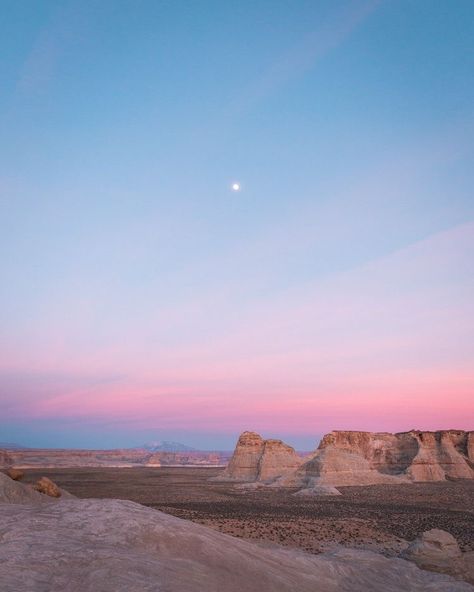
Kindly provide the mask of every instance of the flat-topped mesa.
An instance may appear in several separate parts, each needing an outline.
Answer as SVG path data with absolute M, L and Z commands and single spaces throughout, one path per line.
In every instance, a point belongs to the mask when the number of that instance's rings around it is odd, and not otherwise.
M 324 485 L 336 486 L 353 485 L 366 485 L 382 483 L 398 483 L 418 481 L 439 481 L 447 479 L 465 478 L 470 479 L 474 478 L 474 464 L 472 460 L 474 449 L 474 432 L 451 430 L 433 432 L 413 431 L 395 434 L 352 431 L 334 431 L 324 436 L 314 455 L 294 471 L 278 480 L 275 485 L 311 488 Z
M 270 481 L 295 469 L 303 463 L 302 459 L 298 456 L 293 448 L 280 440 L 271 439 L 265 440 L 257 433 L 245 431 L 241 434 L 238 441 L 232 457 L 227 467 L 218 478 L 218 480 L 231 480 L 252 482 L 263 481 Z

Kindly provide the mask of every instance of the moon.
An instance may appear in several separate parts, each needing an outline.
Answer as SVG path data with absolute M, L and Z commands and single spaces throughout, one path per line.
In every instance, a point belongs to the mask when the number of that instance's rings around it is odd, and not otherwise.
M 236 182 L 234 182 L 231 187 L 234 192 L 236 192 L 240 191 L 241 187 L 240 183 Z

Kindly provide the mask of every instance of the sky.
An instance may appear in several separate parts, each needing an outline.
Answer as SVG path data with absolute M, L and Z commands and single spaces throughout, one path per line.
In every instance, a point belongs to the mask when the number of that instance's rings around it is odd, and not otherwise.
M 136 446 L 149 440 L 172 439 L 202 449 L 231 449 L 240 431 L 251 430 L 283 439 L 301 450 L 313 450 L 322 434 L 335 429 L 398 431 L 413 429 L 474 429 L 474 5 L 472 0 L 296 0 L 175 0 L 0 0 L 0 439 L 30 446 L 102 448 Z

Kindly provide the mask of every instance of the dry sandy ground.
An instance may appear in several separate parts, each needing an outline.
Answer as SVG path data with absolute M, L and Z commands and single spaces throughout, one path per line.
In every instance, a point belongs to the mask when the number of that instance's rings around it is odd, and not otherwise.
M 219 474 L 219 468 L 143 468 L 125 469 L 101 468 L 28 470 L 25 480 L 32 481 L 45 474 L 59 485 L 79 497 L 118 498 L 131 500 L 198 523 L 207 525 L 227 534 L 255 540 L 267 545 L 272 543 L 317 552 L 329 549 L 336 543 L 349 547 L 381 551 L 388 556 L 396 554 L 420 533 L 433 528 L 440 528 L 454 534 L 463 551 L 474 550 L 474 481 L 466 481 L 404 485 L 385 485 L 339 488 L 343 495 L 338 497 L 304 499 L 291 496 L 292 490 L 261 489 L 250 491 L 236 490 L 232 484 L 209 482 L 208 478 Z

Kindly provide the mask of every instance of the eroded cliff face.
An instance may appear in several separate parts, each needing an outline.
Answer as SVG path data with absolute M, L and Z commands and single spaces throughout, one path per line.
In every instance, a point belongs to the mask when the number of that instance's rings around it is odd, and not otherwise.
M 302 460 L 296 453 L 294 449 L 280 440 L 269 439 L 265 441 L 259 434 L 252 432 L 245 432 L 240 435 L 233 455 L 227 467 L 219 477 L 219 480 L 235 480 L 252 482 L 272 480 L 295 469 L 302 464 Z
M 436 481 L 448 478 L 474 478 L 474 473 L 468 452 L 469 435 L 473 433 L 455 430 L 428 432 L 414 431 L 408 433 L 418 443 L 418 451 L 407 472 L 414 481 Z
M 432 432 L 414 431 L 394 434 L 351 431 L 335 431 L 325 435 L 313 456 L 296 470 L 285 475 L 277 481 L 279 485 L 309 488 L 324 485 L 337 486 L 432 481 L 461 478 L 468 479 L 474 478 L 474 470 L 472 461 L 473 433 L 457 430 Z

